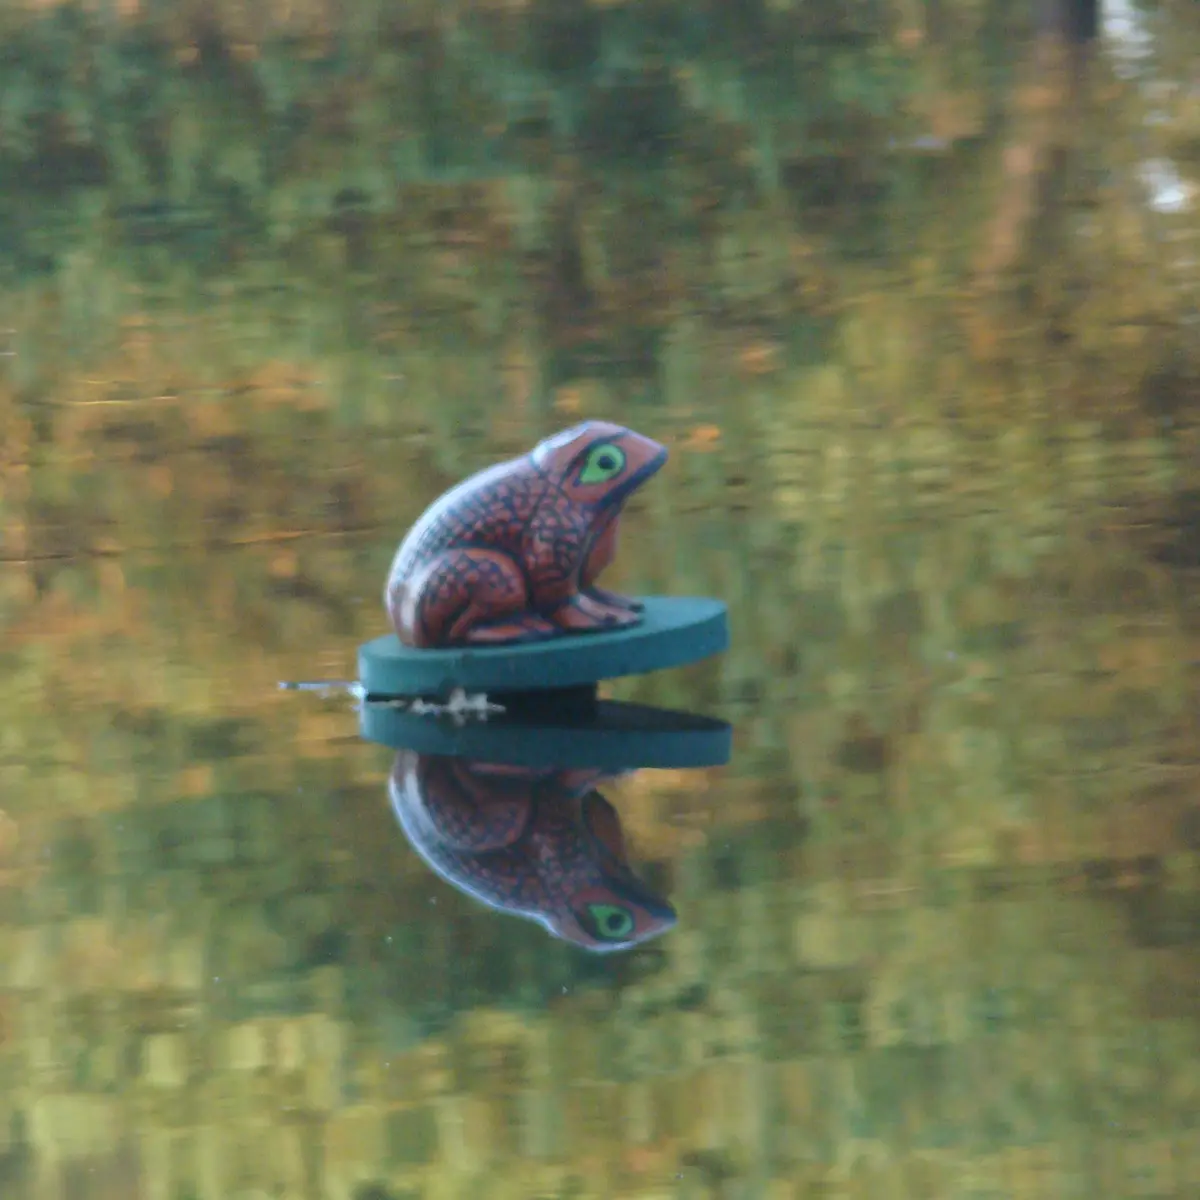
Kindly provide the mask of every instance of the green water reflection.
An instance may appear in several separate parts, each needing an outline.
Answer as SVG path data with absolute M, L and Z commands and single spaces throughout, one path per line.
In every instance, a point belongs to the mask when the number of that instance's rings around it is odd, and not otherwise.
M 1193 1197 L 1200 1192 L 1200 829 L 1197 739 L 1198 210 L 1147 195 L 1146 161 L 1196 188 L 1198 12 L 1188 2 L 1156 5 L 1142 56 L 1111 40 L 1085 51 L 1035 36 L 1029 5 L 626 0 L 258 6 L 208 6 L 9 6 L 0 17 L 0 623 L 0 1195 L 6 1200 L 381 1200 L 586 1197 Z M 381 585 L 398 537 L 449 482 L 584 415 L 620 420 L 671 445 L 672 462 L 630 508 L 611 587 L 721 595 L 730 603 L 735 648 L 718 663 L 622 685 L 624 697 L 715 712 L 737 724 L 736 758 L 726 771 L 641 774 L 612 790 L 641 873 L 671 898 L 679 926 L 627 955 L 595 958 L 480 908 L 431 876 L 398 834 L 385 797 L 390 751 L 359 742 L 346 706 L 277 692 L 279 679 L 348 676 L 356 643 L 384 632 Z

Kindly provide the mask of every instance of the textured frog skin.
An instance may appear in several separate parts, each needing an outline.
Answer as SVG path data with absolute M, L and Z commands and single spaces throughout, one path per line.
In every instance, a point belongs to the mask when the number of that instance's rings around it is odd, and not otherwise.
M 641 604 L 595 586 L 595 580 L 615 554 L 619 515 L 625 499 L 660 468 L 668 455 L 663 445 L 619 425 L 590 420 L 544 440 L 529 453 L 474 474 L 439 498 L 414 525 L 395 554 L 385 591 L 385 603 L 400 642 L 415 647 L 506 644 L 631 625 L 641 620 Z
M 627 863 L 619 818 L 610 803 L 594 789 L 610 776 L 596 771 L 503 767 L 400 750 L 396 755 L 388 785 L 392 807 L 410 843 L 436 874 L 456 888 L 492 908 L 538 922 L 553 935 L 588 950 L 600 952 L 630 948 L 673 927 L 677 918 L 671 906 L 637 879 Z

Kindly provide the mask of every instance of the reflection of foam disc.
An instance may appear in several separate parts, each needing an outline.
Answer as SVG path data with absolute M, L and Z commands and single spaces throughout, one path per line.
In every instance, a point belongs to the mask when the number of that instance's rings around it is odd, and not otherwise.
M 615 770 L 646 768 L 684 769 L 724 765 L 730 758 L 732 733 L 729 723 L 703 716 L 624 702 L 598 701 L 591 711 L 515 715 L 503 714 L 484 721 L 469 718 L 459 726 L 449 718 L 415 714 L 380 703 L 364 703 L 360 713 L 360 733 L 367 740 L 397 749 L 525 767 L 591 768 Z
M 571 687 L 688 664 L 725 651 L 729 640 L 725 605 L 718 600 L 694 597 L 647 597 L 641 623 L 628 629 L 568 635 L 542 642 L 482 648 L 418 649 L 402 645 L 393 633 L 373 640 L 358 648 L 359 681 L 369 694 L 388 696 L 447 696 L 456 686 L 468 692 L 498 692 Z

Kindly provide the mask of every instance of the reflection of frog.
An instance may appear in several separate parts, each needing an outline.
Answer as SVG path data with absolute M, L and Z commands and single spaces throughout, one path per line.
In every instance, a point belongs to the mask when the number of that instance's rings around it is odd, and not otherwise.
M 400 545 L 392 564 L 384 597 L 389 614 L 402 643 L 419 647 L 509 643 L 550 638 L 562 634 L 631 625 L 641 620 L 638 602 L 594 587 L 594 581 L 615 555 L 619 514 L 625 498 L 663 465 L 668 451 L 655 441 L 612 423 L 589 421 L 545 439 L 528 454 L 481 471 L 447 492 L 423 514 Z
M 619 815 L 595 787 L 610 776 L 595 770 L 527 769 L 425 755 L 405 750 L 397 753 L 389 781 L 389 794 L 394 811 L 412 846 L 438 875 L 455 887 L 490 907 L 540 922 L 551 934 L 594 952 L 627 949 L 673 928 L 677 917 L 668 902 L 652 893 L 628 866 Z

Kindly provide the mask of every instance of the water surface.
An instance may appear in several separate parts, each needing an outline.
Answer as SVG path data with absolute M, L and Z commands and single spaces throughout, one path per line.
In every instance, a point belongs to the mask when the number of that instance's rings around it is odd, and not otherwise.
M 0 739 L 0 1195 L 18 1200 L 435 1200 L 444 1198 L 1193 1197 L 1200 1189 L 1200 811 L 1196 797 L 1198 263 L 1193 5 L 1128 6 L 1092 50 L 1036 38 L 1024 5 L 645 3 L 257 8 L 119 7 L 105 18 L 54 5 L 8 11 L 0 76 L 0 614 L 5 685 Z M 360 741 L 349 705 L 277 691 L 281 678 L 349 678 L 357 643 L 385 631 L 381 584 L 396 542 L 426 504 L 459 477 L 585 415 L 618 420 L 670 444 L 671 464 L 631 505 L 610 586 L 724 597 L 735 643 L 722 661 L 620 685 L 620 696 L 710 712 L 736 724 L 735 757 L 724 770 L 640 773 L 612 789 L 636 863 L 679 913 L 677 928 L 625 955 L 593 956 L 480 906 L 433 877 L 403 839 L 386 800 L 391 751 Z M 1180 185 L 1168 205 L 1152 190 L 1166 163 Z

